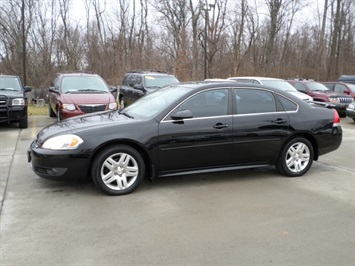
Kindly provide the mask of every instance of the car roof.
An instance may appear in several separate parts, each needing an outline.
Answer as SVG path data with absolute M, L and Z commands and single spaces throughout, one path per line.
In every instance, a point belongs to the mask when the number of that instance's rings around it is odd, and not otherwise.
M 14 75 L 8 75 L 0 74 L 0 77 L 15 78 L 20 78 L 18 76 Z
M 169 75 L 173 76 L 174 75 L 167 72 L 161 71 L 139 70 L 130 70 L 132 71 L 127 71 L 125 75 L 129 75 L 133 74 L 142 75 Z
M 262 80 L 282 80 L 284 79 L 276 78 L 268 77 L 252 76 L 240 76 L 236 77 L 229 77 L 228 79 L 232 80 L 235 79 L 247 79 Z
M 67 72 L 69 73 L 64 72 L 60 72 L 56 74 L 59 76 L 99 76 L 98 74 L 90 73 L 74 72 Z
M 259 88 L 264 89 L 275 92 L 279 92 L 283 95 L 285 95 L 289 96 L 289 94 L 285 94 L 285 92 L 277 88 L 274 88 L 269 86 L 265 86 L 260 84 L 242 83 L 238 83 L 234 81 L 195 81 L 191 82 L 184 82 L 176 84 L 170 85 L 173 86 L 178 86 L 187 88 L 191 88 L 191 90 L 195 90 L 198 91 L 211 88 L 211 89 L 216 88 Z

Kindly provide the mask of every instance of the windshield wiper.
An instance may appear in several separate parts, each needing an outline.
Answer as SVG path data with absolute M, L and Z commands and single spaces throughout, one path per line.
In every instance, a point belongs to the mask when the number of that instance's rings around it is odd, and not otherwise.
M 12 88 L 0 88 L 0 90 L 5 91 L 18 91 L 16 89 Z
M 121 112 L 120 110 L 119 114 L 123 114 L 125 116 L 129 118 L 134 119 L 134 117 L 125 112 Z
M 81 90 L 76 90 L 78 91 L 93 92 L 101 92 L 106 93 L 106 91 L 99 90 L 95 89 L 79 89 Z

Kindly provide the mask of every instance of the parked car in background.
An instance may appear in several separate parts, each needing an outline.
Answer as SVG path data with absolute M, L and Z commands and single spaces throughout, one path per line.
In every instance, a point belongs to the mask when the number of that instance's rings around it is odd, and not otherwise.
M 333 104 L 332 106 L 336 109 L 341 117 L 346 117 L 346 109 L 349 104 L 353 101 L 352 97 L 344 93 L 333 92 L 321 83 L 313 80 L 297 79 L 289 79 L 288 82 L 292 85 L 299 91 L 303 93 L 311 96 L 315 101 L 324 102 L 329 102 Z
M 351 83 L 355 84 L 355 75 L 341 75 L 338 79 L 339 82 Z
M 266 77 L 264 77 L 244 76 L 246 77 L 231 77 L 227 79 L 242 83 L 260 84 L 262 85 L 275 88 L 280 89 L 286 92 L 294 95 L 298 97 L 303 100 L 310 101 L 314 100 L 309 96 L 299 92 L 285 80 L 281 79 Z
M 104 111 L 117 109 L 117 103 L 112 93 L 118 90 L 116 87 L 109 88 L 105 81 L 97 74 L 77 73 L 58 73 L 49 89 L 49 113 L 50 117 L 57 117 L 59 121 L 63 119 L 88 113 Z
M 120 108 L 124 108 L 126 106 L 131 104 L 140 98 L 156 90 L 168 85 L 179 83 L 179 81 L 174 75 L 164 72 L 156 71 L 138 70 L 134 70 L 126 73 L 119 91 L 119 96 Z
M 12 122 L 19 122 L 19 128 L 28 128 L 28 102 L 27 98 L 25 94 L 31 91 L 31 88 L 27 86 L 24 87 L 19 77 L 11 75 L 0 75 L 0 123 L 5 123 L 9 124 Z
M 355 102 L 353 102 L 349 104 L 346 110 L 346 113 L 347 117 L 352 118 L 355 123 Z
M 60 180 L 91 177 L 99 190 L 110 195 L 122 195 L 134 191 L 145 178 L 153 179 L 159 177 L 242 169 L 274 165 L 281 174 L 291 177 L 301 176 L 309 170 L 314 160 L 318 160 L 319 156 L 336 150 L 342 143 L 342 130 L 338 113 L 334 110 L 311 105 L 292 94 L 275 88 L 234 82 L 191 82 L 168 86 L 147 95 L 122 110 L 82 116 L 65 120 L 48 126 L 39 132 L 28 151 L 28 159 L 34 172 L 41 177 L 56 180 Z
M 353 83 L 335 82 L 322 82 L 327 88 L 335 92 L 340 93 L 344 93 L 353 97 L 354 100 L 355 98 L 355 82 L 353 85 Z

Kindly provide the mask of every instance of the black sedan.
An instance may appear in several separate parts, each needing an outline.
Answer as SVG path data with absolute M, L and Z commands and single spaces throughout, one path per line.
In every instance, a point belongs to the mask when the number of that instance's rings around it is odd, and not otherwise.
M 260 167 L 275 165 L 281 174 L 292 177 L 304 175 L 310 168 L 313 161 L 318 159 L 320 155 L 336 150 L 342 142 L 342 130 L 339 117 L 335 110 L 313 106 L 292 95 L 276 89 L 257 85 L 223 82 L 219 83 L 197 82 L 169 86 L 147 95 L 123 110 L 84 115 L 64 120 L 51 125 L 41 130 L 28 149 L 28 158 L 34 172 L 40 177 L 58 180 L 85 178 L 91 176 L 98 189 L 110 195 L 122 195 L 134 191 L 144 178 L 211 172 Z

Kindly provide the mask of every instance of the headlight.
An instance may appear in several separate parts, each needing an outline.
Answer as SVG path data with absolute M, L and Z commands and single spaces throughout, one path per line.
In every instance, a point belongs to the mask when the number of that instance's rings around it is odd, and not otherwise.
M 65 109 L 70 111 L 74 111 L 75 109 L 75 105 L 73 104 L 62 104 L 62 109 Z
M 340 103 L 339 99 L 338 98 L 330 97 L 330 99 L 329 99 L 331 103 Z
M 348 107 L 348 109 L 355 109 L 355 103 L 350 103 Z
M 23 106 L 25 105 L 25 101 L 24 98 L 16 98 L 12 100 L 12 106 Z
M 117 108 L 117 104 L 115 101 L 114 103 L 110 103 L 109 106 L 109 110 L 116 110 Z
M 64 135 L 53 137 L 47 140 L 43 143 L 42 148 L 46 149 L 59 150 L 68 150 L 77 149 L 82 142 L 83 144 L 83 140 L 78 136 L 70 134 L 66 135 Z

